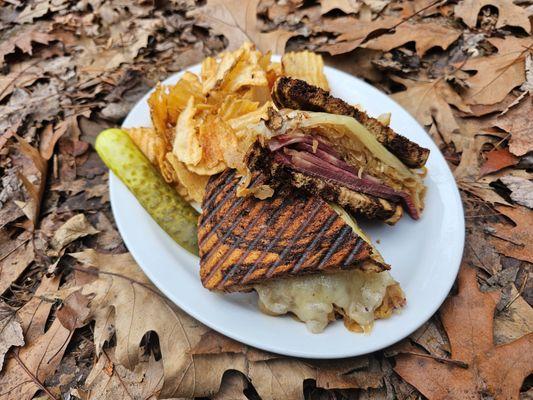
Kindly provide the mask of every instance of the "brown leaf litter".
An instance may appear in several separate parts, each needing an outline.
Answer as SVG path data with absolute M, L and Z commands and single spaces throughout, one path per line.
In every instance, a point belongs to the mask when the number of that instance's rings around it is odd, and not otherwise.
M 466 363 L 464 368 L 439 362 L 432 359 L 410 354 L 397 356 L 395 371 L 430 399 L 449 398 L 478 399 L 483 395 L 490 395 L 495 398 L 518 399 L 520 388 L 524 379 L 533 371 L 533 361 L 530 356 L 530 351 L 533 345 L 533 333 L 529 333 L 514 341 L 501 346 L 495 346 L 493 340 L 493 316 L 498 296 L 493 293 L 481 293 L 477 286 L 475 269 L 463 265 L 458 279 L 459 291 L 458 295 L 450 297 L 441 308 L 441 319 L 450 339 L 452 359 Z
M 0 398 L 57 398 L 75 395 L 83 399 L 210 396 L 214 399 L 357 398 L 465 398 L 480 393 L 498 398 L 515 398 L 529 369 L 516 348 L 531 336 L 531 225 L 532 84 L 531 31 L 527 2 L 495 0 L 432 1 L 362 0 L 294 0 L 133 2 L 126 0 L 75 2 L 64 0 L 45 0 L 33 2 L 6 1 L 0 9 L 0 172 L 0 337 L 0 356 L 5 356 L 0 375 Z M 107 170 L 91 147 L 99 130 L 119 124 L 135 102 L 162 78 L 221 51 L 238 47 L 246 40 L 254 41 L 261 50 L 276 52 L 306 49 L 333 54 L 325 62 L 341 67 L 391 95 L 425 126 L 449 162 L 461 190 L 467 228 L 464 262 L 477 267 L 482 290 L 499 290 L 502 298 L 496 307 L 494 295 L 478 291 L 471 269 L 460 274 L 458 295 L 452 295 L 439 313 L 396 347 L 370 355 L 331 362 L 287 358 L 244 346 L 208 329 L 175 307 L 153 287 L 128 254 L 115 226 L 109 204 Z M 525 399 L 532 391 L 530 380 L 525 380 L 520 396 Z M 509 379 L 501 381 L 503 371 L 509 371 Z

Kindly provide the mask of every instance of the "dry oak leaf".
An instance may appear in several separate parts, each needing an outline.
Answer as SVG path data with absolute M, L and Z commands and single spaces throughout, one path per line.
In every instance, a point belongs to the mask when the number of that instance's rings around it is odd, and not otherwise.
M 501 148 L 492 150 L 486 153 L 486 160 L 482 165 L 479 172 L 481 177 L 491 173 L 495 172 L 507 167 L 512 166 L 518 164 L 519 158 L 510 153 L 507 148 Z
M 460 189 L 480 198 L 485 202 L 493 204 L 497 203 L 501 204 L 510 205 L 507 201 L 498 195 L 494 188 L 489 185 L 493 181 L 487 177 L 483 178 L 479 178 L 479 155 L 487 139 L 480 135 L 472 137 L 468 135 L 475 131 L 475 125 L 463 124 L 463 135 L 459 136 L 462 140 L 461 145 L 462 154 L 460 163 L 453 172 L 456 181 Z
M 62 303 L 61 307 L 57 312 L 56 316 L 65 328 L 71 331 L 84 326 L 88 317 L 89 317 L 90 311 L 88 307 L 89 299 L 87 296 L 82 295 L 80 291 L 76 291 L 67 296 Z
M 18 243 L 16 247 L 6 254 L 1 254 L 2 258 L 0 260 L 0 294 L 3 294 L 10 286 L 13 282 L 17 280 L 22 273 L 34 260 L 35 256 L 33 242 L 25 240 Z
M 317 372 L 314 367 L 297 359 L 287 358 L 248 347 L 213 331 L 209 331 L 202 335 L 201 339 L 191 351 L 198 369 L 203 371 L 203 383 L 208 382 L 210 387 L 217 387 L 227 370 L 237 370 L 242 372 L 251 382 L 261 398 L 265 400 L 304 399 L 303 384 L 304 379 L 317 379 Z
M 188 352 L 208 329 L 177 308 L 156 290 L 139 268 L 129 253 L 119 254 L 101 254 L 91 250 L 69 254 L 85 266 L 81 270 L 97 275 L 97 279 L 89 283 L 57 292 L 53 295 L 63 299 L 73 292 L 80 290 L 83 296 L 93 296 L 89 304 L 90 312 L 86 319 L 95 319 L 94 338 L 97 356 L 101 357 L 104 343 L 112 336 L 114 326 L 117 345 L 115 352 L 117 362 L 130 370 L 134 370 L 139 361 L 140 341 L 147 332 L 153 331 L 158 334 L 162 357 L 165 378 L 161 396 L 189 397 L 204 396 L 216 392 L 220 381 L 215 388 L 206 386 L 201 376 L 216 366 L 205 364 L 201 370 Z
M 53 35 L 43 31 L 43 24 L 35 24 L 33 25 L 21 25 L 10 30 L 6 30 L 0 39 L 0 66 L 3 66 L 4 62 L 4 57 L 9 54 L 14 52 L 18 47 L 23 53 L 32 54 L 32 42 L 43 44 L 45 45 L 56 39 Z
M 442 329 L 437 325 L 436 320 L 432 318 L 413 333 L 410 335 L 410 339 L 428 351 L 429 353 L 438 357 L 446 357 L 450 352 L 448 340 L 445 334 L 441 331 Z
M 318 29 L 324 32 L 328 32 L 337 35 L 335 39 L 334 43 L 326 44 L 319 47 L 317 51 L 327 52 L 332 55 L 336 55 L 349 52 L 360 46 L 369 36 L 384 33 L 395 26 L 402 20 L 398 17 L 388 16 L 371 21 L 363 21 L 358 18 L 350 16 L 344 17 L 323 19 Z
M 37 149 L 32 146 L 23 138 L 16 136 L 22 153 L 32 161 L 34 166 L 40 175 L 36 183 L 31 182 L 23 173 L 19 173 L 19 177 L 28 194 L 28 202 L 22 202 L 16 201 L 16 203 L 22 210 L 26 216 L 31 222 L 35 229 L 39 215 L 41 202 L 45 187 L 48 164 Z
M 531 228 L 533 225 L 533 213 L 525 207 L 510 207 L 498 206 L 495 209 L 513 221 L 514 226 L 502 223 L 497 223 L 490 226 L 494 232 L 490 232 L 492 237 L 490 241 L 495 248 L 497 252 L 506 256 L 533 263 L 533 236 L 531 233 Z
M 123 63 L 132 63 L 138 55 L 140 51 L 148 45 L 149 38 L 155 35 L 156 31 L 162 26 L 162 20 L 154 18 L 149 19 L 139 18 L 123 20 L 113 24 L 109 40 L 105 45 L 99 45 L 91 38 L 87 37 L 83 37 L 76 42 L 76 47 L 83 50 L 77 57 L 78 71 L 91 75 L 98 75 L 104 72 L 113 70 Z
M 52 303 L 44 301 L 35 296 L 18 311 L 23 329 L 26 343 L 24 347 L 15 350 L 12 357 L 7 360 L 3 371 L 0 375 L 0 400 L 7 400 L 15 399 L 24 400 L 30 400 L 38 390 L 44 387 L 43 382 L 55 372 L 61 361 L 72 335 L 70 331 L 63 327 L 57 318 L 52 322 L 49 328 L 45 331 L 45 326 L 48 319 Z M 35 295 L 41 294 L 47 291 L 56 289 L 59 283 L 59 279 L 50 279 L 45 277 Z
M 67 118 L 66 120 L 59 122 L 54 128 L 53 124 L 48 124 L 44 129 L 40 136 L 39 151 L 42 156 L 45 160 L 50 160 L 53 154 L 55 146 L 57 142 L 68 130 L 71 126 L 72 122 L 76 120 L 77 116 Z
M 4 99 L 7 96 L 11 94 L 16 87 L 24 87 L 31 86 L 37 79 L 41 78 L 44 73 L 43 69 L 39 64 L 39 60 L 32 59 L 11 65 L 10 66 L 9 73 L 0 76 L 0 101 Z
M 452 109 L 449 105 L 453 105 L 463 111 L 468 112 L 469 108 L 463 101 L 463 100 L 443 79 L 438 79 L 428 82 L 419 82 L 396 77 L 394 79 L 407 87 L 407 90 L 393 94 L 392 97 L 404 107 L 424 126 L 430 126 L 435 122 L 439 131 L 447 144 L 457 139 L 454 134 L 459 133 L 459 126 L 454 116 Z M 456 143 L 457 150 L 461 150 L 460 143 Z
M 2 371 L 5 356 L 8 350 L 13 346 L 23 346 L 25 342 L 24 343 L 23 333 L 19 318 L 16 314 L 16 310 L 11 307 L 2 300 L 0 300 L 0 371 Z
M 461 18 L 469 28 L 476 28 L 478 15 L 481 9 L 482 8 L 488 5 L 498 8 L 498 20 L 496 24 L 496 28 L 500 28 L 506 26 L 522 27 L 526 32 L 530 32 L 531 28 L 531 25 L 525 9 L 508 0 L 464 0 L 455 6 L 454 12 L 455 16 Z
M 500 179 L 502 182 L 511 192 L 510 196 L 512 200 L 518 204 L 525 206 L 533 210 L 533 184 L 530 179 L 509 175 L 501 178 Z
M 297 33 L 279 29 L 269 32 L 261 32 L 257 15 L 257 8 L 260 0 L 241 1 L 239 0 L 208 0 L 205 6 L 198 8 L 189 14 L 197 18 L 196 24 L 200 26 L 211 28 L 214 32 L 224 35 L 228 41 L 227 51 L 233 51 L 239 48 L 243 43 L 248 41 L 254 43 L 258 49 L 264 52 L 270 51 L 275 54 L 283 54 L 288 40 Z
M 28 3 L 22 11 L 17 15 L 16 19 L 17 23 L 21 24 L 30 23 L 35 19 L 39 18 L 47 14 L 49 11 L 54 12 L 62 10 L 69 7 L 68 0 L 39 0 L 35 2 Z
M 135 366 L 134 370 L 131 371 L 118 363 L 115 354 L 115 348 L 103 350 L 101 354 L 98 358 L 87 378 L 83 390 L 77 389 L 74 394 L 83 400 L 133 399 L 156 400 L 163 382 L 163 361 L 155 361 L 153 354 L 146 360 L 142 360 Z
M 512 108 L 505 115 L 496 117 L 493 122 L 493 125 L 511 134 L 511 137 L 509 143 L 509 148 L 510 152 L 517 156 L 522 156 L 531 151 L 533 151 L 533 125 L 531 122 L 531 117 L 533 114 L 533 98 L 530 94 L 518 105 Z
M 491 38 L 487 40 L 499 50 L 496 54 L 469 59 L 461 69 L 465 71 L 478 71 L 475 75 L 466 80 L 469 86 L 465 93 L 465 101 L 469 104 L 478 104 L 485 105 L 494 104 L 502 101 L 512 89 L 523 84 L 526 78 L 525 73 L 525 57 L 527 53 L 533 45 L 533 38 L 528 37 L 524 38 L 520 38 L 509 36 L 505 38 Z
M 48 253 L 49 256 L 58 256 L 67 245 L 80 238 L 100 232 L 91 225 L 84 214 L 78 214 L 69 219 L 64 224 L 60 226 L 54 234 L 50 242 L 51 249 Z
M 405 22 L 395 28 L 394 32 L 384 34 L 374 39 L 370 39 L 363 47 L 373 49 L 385 51 L 389 51 L 395 48 L 403 45 L 409 42 L 415 42 L 415 46 L 417 54 L 422 56 L 430 49 L 434 47 L 439 47 L 445 50 L 460 37 L 461 32 L 455 29 L 434 22 L 424 23 L 419 23 Z
M 503 310 L 497 312 L 494 322 L 494 335 L 496 344 L 505 344 L 517 339 L 524 335 L 533 331 L 533 309 L 522 297 L 514 285 L 512 283 L 509 303 L 505 305 Z
M 430 400 L 439 399 L 453 399 L 478 400 L 484 395 L 497 399 L 518 400 L 520 388 L 524 380 L 533 370 L 533 360 L 531 353 L 533 346 L 533 332 L 505 345 L 495 346 L 493 336 L 495 306 L 499 297 L 495 292 L 481 293 L 478 288 L 475 269 L 463 265 L 458 276 L 458 294 L 449 298 L 441 309 L 441 317 L 443 325 L 447 332 L 451 346 L 451 358 L 468 364 L 467 369 L 454 365 L 442 363 L 435 360 L 410 354 L 403 354 L 396 357 L 396 365 L 394 369 L 402 378 L 415 387 Z

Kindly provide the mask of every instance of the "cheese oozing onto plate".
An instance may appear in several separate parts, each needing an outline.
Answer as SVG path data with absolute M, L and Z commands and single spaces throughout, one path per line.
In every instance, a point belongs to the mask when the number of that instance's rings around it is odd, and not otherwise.
M 375 317 L 374 313 L 384 301 L 388 287 L 397 283 L 392 277 L 388 271 L 378 272 L 365 272 L 358 270 L 352 270 L 335 273 L 303 276 L 262 283 L 254 286 L 259 296 L 259 306 L 263 311 L 276 315 L 286 314 L 290 312 L 296 315 L 301 321 L 305 322 L 309 330 L 314 333 L 322 332 L 333 318 L 335 306 L 342 309 L 345 316 L 356 322 L 366 331 L 371 327 Z

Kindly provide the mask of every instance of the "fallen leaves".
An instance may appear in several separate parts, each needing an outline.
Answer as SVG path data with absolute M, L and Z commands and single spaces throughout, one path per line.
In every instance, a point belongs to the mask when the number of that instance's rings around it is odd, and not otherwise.
M 393 33 L 387 33 L 370 40 L 364 44 L 364 47 L 378 50 L 389 51 L 395 48 L 403 45 L 409 42 L 415 42 L 416 51 L 418 55 L 422 56 L 429 50 L 434 47 L 439 47 L 445 50 L 460 37 L 461 32 L 453 28 L 441 25 L 434 22 L 422 23 L 407 22 L 400 25 L 395 28 Z
M 507 148 L 502 148 L 489 151 L 486 155 L 486 160 L 482 165 L 479 172 L 480 176 L 484 176 L 493 172 L 495 172 L 507 167 L 512 166 L 517 164 L 519 160 L 517 157 L 510 153 Z
M 384 33 L 396 26 L 402 20 L 393 16 L 371 21 L 362 21 L 351 16 L 347 16 L 325 21 L 319 28 L 326 32 L 331 32 L 337 34 L 336 40 L 330 44 L 324 44 L 317 49 L 320 51 L 327 52 L 332 55 L 336 55 L 349 52 L 360 46 L 369 36 Z
M 117 21 L 112 25 L 110 37 L 110 45 L 106 46 L 100 46 L 91 38 L 85 38 L 80 41 L 82 52 L 79 57 L 80 72 L 93 76 L 114 69 L 123 63 L 132 63 L 142 49 L 146 47 L 151 36 L 155 35 L 156 30 L 162 27 L 161 21 L 157 19 L 147 19 L 132 19 Z
M 12 242 L 15 246 L 6 253 L 1 255 L 0 264 L 0 294 L 4 293 L 11 285 L 35 259 L 34 247 L 32 242 L 27 239 L 23 239 L 21 240 Z
M 497 127 L 504 130 L 510 134 L 509 149 L 511 153 L 517 156 L 522 156 L 531 151 L 533 151 L 533 127 L 529 120 L 533 112 L 533 98 L 528 94 L 519 105 L 513 108 L 503 116 L 499 116 L 495 118 L 493 124 Z
M 38 219 L 42 197 L 44 192 L 47 170 L 48 166 L 46 160 L 41 155 L 38 150 L 33 147 L 22 138 L 17 137 L 21 152 L 32 161 L 39 174 L 37 183 L 31 182 L 25 174 L 20 172 L 19 177 L 27 191 L 29 197 L 27 202 L 18 202 L 17 204 L 35 227 Z
M 13 346 L 22 346 L 25 344 L 22 330 L 16 311 L 2 300 L 0 300 L 0 371 L 2 370 L 6 353 Z
M 71 332 L 62 326 L 59 320 L 55 319 L 45 332 L 45 325 L 48 319 L 51 304 L 44 306 L 39 298 L 35 297 L 17 312 L 20 316 L 26 342 L 25 346 L 15 352 L 12 357 L 7 360 L 4 367 L 4 371 L 0 376 L 0 399 L 31 399 L 38 390 L 44 388 L 43 381 L 54 373 L 60 363 L 71 337 Z M 59 284 L 59 279 L 51 280 L 43 279 L 41 286 L 51 290 Z
M 229 43 L 226 50 L 233 51 L 237 49 L 244 43 L 248 41 L 255 43 L 258 49 L 264 52 L 270 51 L 276 54 L 282 54 L 285 50 L 286 42 L 296 33 L 279 29 L 269 32 L 261 32 L 257 15 L 257 7 L 260 0 L 255 0 L 244 2 L 237 0 L 225 1 L 227 0 L 208 0 L 205 6 L 197 9 L 191 14 L 198 18 L 197 23 L 202 26 L 209 27 L 219 34 L 223 34 L 227 38 Z
M 40 23 L 34 25 L 23 25 L 16 29 L 6 32 L 5 31 L 0 40 L 0 66 L 3 65 L 5 56 L 13 52 L 18 48 L 25 53 L 32 54 L 33 43 L 47 44 L 53 40 L 57 40 L 54 36 L 45 31 Z
M 525 80 L 525 56 L 533 45 L 533 39 L 529 37 L 525 38 L 508 37 L 504 38 L 492 38 L 487 40 L 499 50 L 496 54 L 486 57 L 480 57 L 469 59 L 461 69 L 465 71 L 478 71 L 475 75 L 466 80 L 469 86 L 465 94 L 465 99 L 468 104 L 493 104 L 502 101 L 512 89 L 521 85 Z
M 164 367 L 164 384 L 161 394 L 182 397 L 202 396 L 214 389 L 203 387 L 195 378 L 195 363 L 188 351 L 200 339 L 201 335 L 207 329 L 178 309 L 156 290 L 137 266 L 129 254 L 113 255 L 99 254 L 92 250 L 87 250 L 71 255 L 88 268 L 87 272 L 97 273 L 97 279 L 83 286 L 70 288 L 60 295 L 65 297 L 80 290 L 82 295 L 92 297 L 89 307 L 90 311 L 86 318 L 95 319 L 94 337 L 96 352 L 100 357 L 105 342 L 109 340 L 114 330 L 117 344 L 114 355 L 119 363 L 129 369 L 134 369 L 139 361 L 139 345 L 146 332 L 153 331 L 158 334 L 162 355 L 165 360 Z
M 128 399 L 126 398 L 134 399 L 153 400 L 157 399 L 163 382 L 163 365 L 161 361 L 157 362 L 152 355 L 146 360 L 141 360 L 132 371 L 128 370 L 117 362 L 113 349 L 109 349 L 102 352 L 86 380 L 86 390 L 77 390 L 75 394 L 83 400 Z
M 511 207 L 497 206 L 496 210 L 510 219 L 515 226 L 504 223 L 496 223 L 491 225 L 492 231 L 490 232 L 492 236 L 491 243 L 495 248 L 498 253 L 511 257 L 529 262 L 533 262 L 533 235 L 531 235 L 531 227 L 533 223 L 533 213 L 523 207 Z
M 482 394 L 504 399 L 518 399 L 520 388 L 524 380 L 533 370 L 533 360 L 530 356 L 530 351 L 533 344 L 533 332 L 505 345 L 495 346 L 493 340 L 493 316 L 498 296 L 493 293 L 483 293 L 478 290 L 475 269 L 463 265 L 458 278 L 459 294 L 449 298 L 441 309 L 441 318 L 451 343 L 451 359 L 467 363 L 466 368 L 438 362 L 432 359 L 409 354 L 399 355 L 396 359 L 395 371 L 430 399 L 456 398 L 478 400 Z
M 469 108 L 464 102 L 460 95 L 453 90 L 448 83 L 441 79 L 428 82 L 417 82 L 398 78 L 394 78 L 407 87 L 407 90 L 394 94 L 392 97 L 404 107 L 423 125 L 428 127 L 435 123 L 439 131 L 443 136 L 447 143 L 454 141 L 454 134 L 458 134 L 459 128 L 450 104 L 463 111 L 468 112 Z
M 333 10 L 337 9 L 347 14 L 358 13 L 361 8 L 362 4 L 356 0 L 321 0 L 320 5 L 321 9 L 320 10 L 321 14 L 325 14 Z
M 454 11 L 455 15 L 463 20 L 465 24 L 471 28 L 475 28 L 477 23 L 478 15 L 481 9 L 482 8 L 488 5 L 498 8 L 498 20 L 495 27 L 500 28 L 506 26 L 522 27 L 527 32 L 531 32 L 531 26 L 528 17 L 522 8 L 512 2 L 504 0 L 463 0 L 455 7 Z
M 513 201 L 517 203 L 527 207 L 533 210 L 533 183 L 528 179 L 520 177 L 510 176 L 505 176 L 500 179 L 502 182 L 511 192 L 510 196 Z
M 89 222 L 84 214 L 77 214 L 68 220 L 55 231 L 54 235 L 51 239 L 50 245 L 51 249 L 48 255 L 54 256 L 58 256 L 62 250 L 69 244 L 78 239 L 89 235 L 93 235 L 99 232 Z

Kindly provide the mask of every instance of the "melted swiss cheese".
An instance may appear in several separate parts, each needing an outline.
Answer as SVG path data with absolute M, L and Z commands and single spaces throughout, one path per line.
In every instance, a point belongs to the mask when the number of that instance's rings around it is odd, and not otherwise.
M 346 315 L 364 328 L 371 326 L 374 320 L 374 312 L 381 304 L 386 294 L 387 287 L 396 283 L 388 271 L 378 273 L 354 270 L 337 273 L 303 276 L 262 283 L 254 286 L 259 296 L 260 307 L 266 312 L 278 315 L 293 312 L 301 321 L 305 322 L 311 332 L 318 333 L 324 330 L 331 318 L 335 305 L 343 310 Z

